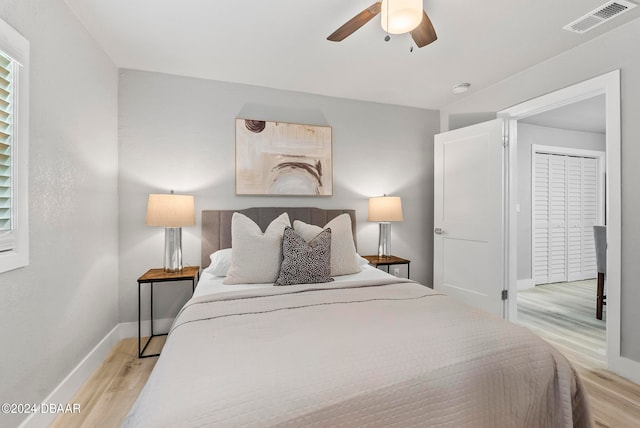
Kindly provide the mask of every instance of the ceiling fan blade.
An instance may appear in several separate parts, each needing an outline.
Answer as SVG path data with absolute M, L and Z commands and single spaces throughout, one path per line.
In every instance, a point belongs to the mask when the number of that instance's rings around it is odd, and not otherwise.
M 412 37 L 416 44 L 419 48 L 423 47 L 437 40 L 437 36 L 434 28 L 427 14 L 423 10 L 423 17 L 421 22 L 411 33 Z
M 326 38 L 328 40 L 338 42 L 344 39 L 360 28 L 381 12 L 381 2 L 377 2 L 372 5 L 348 21 L 334 32 Z

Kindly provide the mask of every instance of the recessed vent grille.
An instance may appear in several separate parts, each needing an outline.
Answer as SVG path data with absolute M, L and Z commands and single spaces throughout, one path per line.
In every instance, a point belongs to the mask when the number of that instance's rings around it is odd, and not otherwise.
M 616 0 L 608 2 L 587 14 L 572 22 L 563 27 L 563 29 L 582 34 L 615 17 L 636 7 L 636 4 L 625 0 Z

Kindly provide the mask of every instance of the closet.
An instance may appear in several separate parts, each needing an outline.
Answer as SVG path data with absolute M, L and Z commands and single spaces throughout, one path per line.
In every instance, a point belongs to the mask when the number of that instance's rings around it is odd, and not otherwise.
M 599 186 L 599 163 L 597 158 L 550 153 L 535 152 L 533 164 L 533 272 L 535 284 L 570 281 L 594 278 L 596 274 L 596 267 L 593 231 L 593 224 L 601 224 Z

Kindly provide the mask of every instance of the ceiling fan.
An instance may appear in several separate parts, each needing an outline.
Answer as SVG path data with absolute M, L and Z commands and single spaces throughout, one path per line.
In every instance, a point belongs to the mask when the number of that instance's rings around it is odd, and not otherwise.
M 348 21 L 326 38 L 328 40 L 338 42 L 343 40 L 350 35 L 363 26 L 377 15 L 381 13 L 381 23 L 382 27 L 387 33 L 394 34 L 402 34 L 410 32 L 413 39 L 418 47 L 422 47 L 434 42 L 437 38 L 434 28 L 429 18 L 422 7 L 422 0 L 383 0 L 373 4 Z M 384 39 L 389 41 L 389 35 Z

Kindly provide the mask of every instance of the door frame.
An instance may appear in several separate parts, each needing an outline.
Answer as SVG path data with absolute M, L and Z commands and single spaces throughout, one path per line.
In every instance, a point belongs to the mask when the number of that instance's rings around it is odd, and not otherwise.
M 606 217 L 604 212 L 605 206 L 605 195 L 606 153 L 603 151 L 591 150 L 549 145 L 531 144 L 531 199 L 530 203 L 531 211 L 531 276 L 532 284 L 536 285 L 536 280 L 534 272 L 535 260 L 535 234 L 536 234 L 534 222 L 535 218 L 536 198 L 535 199 L 536 182 L 535 165 L 536 167 L 535 156 L 536 153 L 545 153 L 566 156 L 575 156 L 591 158 L 595 159 L 597 163 L 596 191 L 597 195 L 597 205 L 596 224 L 603 224 Z
M 506 221 L 509 248 L 515 249 L 517 244 L 517 214 L 516 210 L 517 196 L 517 120 L 604 94 L 606 99 L 606 195 L 607 239 L 608 243 L 607 254 L 607 346 L 606 353 L 608 369 L 637 382 L 640 378 L 637 374 L 640 364 L 620 356 L 620 335 L 621 329 L 620 314 L 621 266 L 621 151 L 620 70 L 618 69 L 508 108 L 498 112 L 498 117 L 504 118 L 507 123 L 505 129 L 509 139 L 508 156 L 508 187 Z M 510 251 L 508 258 L 508 288 L 510 296 L 517 296 L 517 258 L 516 251 Z M 508 306 L 508 318 L 514 322 L 517 318 L 517 299 L 510 299 Z

